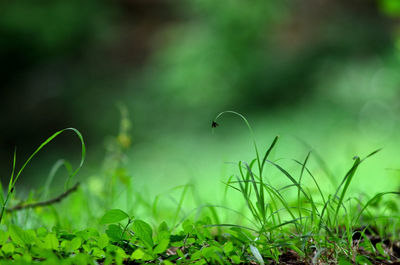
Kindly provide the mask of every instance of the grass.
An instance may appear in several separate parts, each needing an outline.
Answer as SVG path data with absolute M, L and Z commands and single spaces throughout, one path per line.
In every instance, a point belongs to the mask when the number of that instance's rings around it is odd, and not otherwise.
M 85 144 L 79 130 L 70 128 L 56 132 L 40 145 L 17 172 L 16 168 L 16 153 L 13 159 L 13 168 L 8 187 L 1 198 L 0 264 L 58 263 L 65 264 L 284 264 L 382 264 L 400 261 L 400 250 L 398 238 L 399 224 L 398 191 L 383 192 L 363 198 L 358 194 L 349 194 L 351 185 L 358 172 L 363 162 L 377 154 L 379 149 L 362 158 L 354 156 L 352 164 L 337 186 L 330 191 L 323 189 L 309 165 L 313 152 L 307 152 L 302 160 L 291 159 L 294 166 L 287 168 L 278 160 L 271 159 L 271 154 L 279 143 L 279 137 L 275 137 L 262 155 L 255 139 L 252 127 L 244 116 L 234 111 L 225 111 L 216 116 L 212 124 L 213 130 L 218 130 L 224 115 L 233 115 L 239 117 L 249 129 L 256 158 L 248 162 L 242 161 L 237 162 L 237 171 L 225 180 L 225 201 L 241 198 L 243 203 L 234 208 L 223 204 L 204 204 L 195 184 L 180 185 L 165 193 L 148 200 L 144 191 L 136 190 L 125 164 L 124 153 L 129 146 L 129 119 L 125 110 L 121 109 L 123 115 L 119 134 L 109 149 L 104 164 L 98 175 L 106 181 L 106 185 L 100 187 L 94 178 L 82 182 L 78 189 L 70 187 L 85 158 Z M 17 181 L 24 169 L 39 151 L 66 130 L 71 130 L 80 138 L 82 151 L 80 162 L 75 171 L 68 161 L 60 160 L 54 165 L 41 192 L 32 193 L 27 201 L 19 202 L 15 190 Z M 58 170 L 64 167 L 68 173 L 64 193 L 49 200 L 49 190 Z M 188 210 L 185 204 L 189 200 L 196 201 L 197 207 Z M 326 171 L 326 164 L 321 157 L 317 156 L 321 169 Z M 84 228 L 78 229 L 81 224 Z

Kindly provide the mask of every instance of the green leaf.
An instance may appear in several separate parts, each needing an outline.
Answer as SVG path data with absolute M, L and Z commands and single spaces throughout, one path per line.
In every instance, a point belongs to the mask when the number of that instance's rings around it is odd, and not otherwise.
M 23 230 L 19 227 L 15 225 L 11 225 L 9 229 L 9 233 L 12 240 L 12 241 L 18 245 L 23 246 L 32 244 L 35 240 L 35 236 L 28 232 Z
M 8 237 L 8 233 L 6 231 L 0 230 L 0 245 L 2 245 L 7 241 Z
M 165 239 L 162 239 L 159 243 L 154 249 L 154 253 L 159 254 L 165 252 L 168 247 L 170 240 L 167 238 L 163 238 Z
M 225 253 L 226 254 L 228 255 L 232 250 L 233 252 L 234 246 L 233 248 L 233 243 L 229 241 L 230 242 L 226 243 L 223 247 L 223 249 Z
M 198 259 L 202 258 L 203 255 L 201 250 L 199 250 L 197 251 L 190 256 L 192 257 L 190 257 L 192 261 L 198 260 Z
M 203 248 L 201 251 L 204 258 L 205 258 L 208 260 L 213 259 L 211 260 L 218 261 L 214 263 L 224 264 L 220 257 L 222 253 L 222 250 L 219 248 L 214 246 L 210 246 L 210 247 Z
M 107 230 L 106 231 L 107 236 L 112 240 L 115 241 L 119 241 L 121 239 L 123 231 L 120 226 L 113 224 L 111 225 L 109 225 Z
M 42 227 L 39 227 L 36 231 L 37 236 L 40 237 L 44 237 L 46 236 L 48 232 L 46 228 Z
M 375 245 L 377 246 L 375 246 L 380 255 L 387 258 L 388 256 L 388 255 L 384 249 L 382 245 L 382 242 L 380 242 Z
M 59 245 L 59 242 L 55 234 L 51 233 L 50 233 L 48 234 L 47 234 L 44 240 L 45 246 L 45 248 L 55 250 L 57 250 Z
M 105 252 L 97 247 L 93 247 L 91 250 L 92 255 L 97 258 L 104 258 L 105 256 Z
M 158 228 L 158 232 L 167 231 L 169 231 L 168 226 L 164 220 L 159 226 Z
M 354 264 L 347 259 L 347 258 L 342 256 L 342 258 L 341 256 L 338 260 L 338 265 L 350 265 Z
M 135 220 L 133 224 L 132 228 L 138 238 L 145 243 L 146 246 L 151 249 L 154 245 L 152 237 L 152 229 L 150 225 L 145 222 L 141 220 Z
M 14 245 L 11 243 L 5 243 L 2 247 L 1 249 L 4 253 L 8 255 L 13 253 L 15 249 Z
M 119 222 L 127 218 L 129 218 L 129 215 L 123 211 L 119 209 L 113 209 L 108 211 L 107 211 L 100 220 L 100 224 L 110 224 Z
M 70 246 L 73 251 L 74 251 L 80 248 L 82 244 L 82 241 L 80 237 L 76 237 L 70 241 Z
M 234 264 L 238 264 L 242 263 L 242 262 L 239 256 L 235 255 L 231 255 L 233 256 L 230 256 L 230 258 Z
M 98 237 L 98 241 L 97 243 L 99 248 L 102 249 L 106 247 L 109 243 L 109 236 L 108 238 L 107 234 L 101 234 L 99 238 Z
M 145 254 L 143 250 L 139 248 L 135 250 L 131 255 L 131 259 L 134 260 L 138 260 L 142 259 Z

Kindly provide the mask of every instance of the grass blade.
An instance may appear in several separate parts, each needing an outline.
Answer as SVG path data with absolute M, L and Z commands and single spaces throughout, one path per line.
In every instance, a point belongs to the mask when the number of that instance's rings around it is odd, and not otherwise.
M 72 179 L 79 171 L 82 167 L 85 159 L 86 151 L 85 143 L 81 134 L 77 129 L 73 128 L 67 128 L 56 132 L 44 141 L 29 157 L 22 166 L 16 175 L 15 174 L 16 152 L 14 152 L 13 164 L 13 168 L 9 183 L 8 191 L 6 199 L 4 201 L 0 215 L 0 222 L 1 222 L 4 212 L 7 203 L 10 196 L 13 192 L 15 185 L 21 174 L 25 168 L 41 149 L 42 149 L 55 138 L 62 133 L 66 131 L 73 131 L 78 137 L 81 143 L 81 159 L 78 167 L 69 175 L 68 180 Z
M 334 196 L 335 199 L 340 189 L 344 182 L 344 186 L 340 198 L 339 196 L 339 200 L 334 216 L 334 221 L 336 224 L 338 214 L 346 193 L 351 182 L 359 165 L 366 159 L 374 155 L 380 151 L 382 149 L 378 149 L 366 156 L 364 159 L 360 160 L 360 158 L 359 157 L 355 157 L 355 161 L 352 167 L 343 179 L 336 192 Z

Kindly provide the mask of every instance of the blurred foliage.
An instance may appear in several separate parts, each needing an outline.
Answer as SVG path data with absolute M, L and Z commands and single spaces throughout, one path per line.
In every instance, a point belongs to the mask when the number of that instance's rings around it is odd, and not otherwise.
M 395 0 L 380 0 L 379 3 L 379 5 L 382 11 L 388 15 L 391 16 L 399 16 L 400 14 L 400 2 Z
M 51 56 L 71 56 L 72 52 L 82 49 L 87 41 L 95 37 L 99 38 L 98 34 L 100 29 L 106 26 L 110 11 L 104 3 L 98 0 L 80 1 L 75 0 L 67 1 L 58 0 L 54 1 L 47 1 L 43 0 L 34 2 L 26 0 L 16 2 L 12 1 L 4 1 L 0 3 L 1 16 L 0 17 L 0 33 L 2 37 L 2 42 L 0 52 L 0 58 L 7 60 L 8 64 L 3 66 L 1 70 L 11 75 L 20 73 L 22 69 L 16 68 L 22 65 L 27 65 L 36 64 Z
M 179 110 L 197 110 L 207 108 L 216 111 L 227 108 L 236 108 L 255 109 L 264 111 L 276 106 L 287 108 L 304 98 L 308 99 L 316 91 L 315 73 L 320 73 L 320 69 L 324 68 L 324 75 L 327 80 L 335 74 L 335 70 L 345 67 L 346 61 L 357 61 L 361 58 L 366 58 L 380 56 L 390 51 L 392 40 L 389 21 L 379 15 L 377 10 L 369 2 L 362 8 L 343 3 L 314 5 L 297 2 L 276 1 L 268 2 L 262 1 L 218 3 L 208 1 L 192 2 L 186 10 L 186 21 L 178 25 L 174 24 L 166 30 L 157 42 L 156 50 L 148 69 L 148 86 L 156 88 L 154 93 L 162 106 L 173 106 Z M 340 68 L 328 69 L 323 67 L 330 63 L 336 64 Z M 330 97 L 330 91 L 325 89 L 326 98 Z M 319 12 L 327 13 L 320 16 Z
M 150 86 L 156 87 L 156 93 L 162 95 L 160 100 L 166 101 L 180 109 L 196 109 L 210 106 L 215 109 L 240 101 L 248 89 L 253 89 L 250 82 L 259 76 L 260 69 L 268 57 L 268 32 L 276 21 L 283 18 L 284 12 L 283 3 L 260 1 L 248 1 L 232 2 L 199 1 L 186 4 L 185 18 L 187 22 L 169 27 L 160 38 L 167 39 L 167 44 L 162 43 L 155 51 L 148 75 Z
M 0 59 L 4 62 L 0 68 L 2 75 L 0 111 L 3 115 L 1 151 L 2 167 L 7 166 L 14 146 L 18 145 L 20 154 L 29 153 L 35 144 L 59 128 L 70 126 L 79 128 L 87 139 L 89 156 L 103 157 L 100 151 L 106 135 L 115 135 L 118 127 L 118 112 L 115 102 L 123 102 L 131 116 L 132 143 L 123 133 L 117 138 L 120 144 L 133 147 L 139 159 L 154 150 L 160 159 L 169 154 L 173 139 L 181 138 L 183 147 L 175 148 L 198 148 L 195 144 L 201 134 L 209 133 L 208 122 L 220 110 L 235 109 L 249 116 L 267 116 L 269 128 L 288 128 L 279 126 L 288 119 L 303 115 L 291 130 L 299 133 L 305 123 L 328 130 L 330 125 L 348 118 L 359 132 L 386 139 L 396 131 L 400 109 L 399 103 L 400 35 L 398 20 L 400 8 L 397 0 L 303 1 L 181 1 L 177 4 L 166 1 L 106 1 L 102 0 L 38 1 L 21 0 L 17 2 L 6 1 L 0 2 Z M 61 140 L 57 150 L 61 153 L 73 151 Z M 322 137 L 309 128 L 311 141 Z M 189 130 L 199 134 L 183 142 Z M 154 142 L 165 144 L 163 151 Z M 204 146 L 202 152 L 211 152 Z

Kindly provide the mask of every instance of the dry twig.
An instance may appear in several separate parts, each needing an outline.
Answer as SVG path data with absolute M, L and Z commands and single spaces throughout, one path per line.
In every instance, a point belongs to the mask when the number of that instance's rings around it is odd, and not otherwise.
M 12 212 L 30 208 L 42 207 L 52 205 L 52 204 L 60 202 L 68 196 L 73 192 L 77 190 L 79 186 L 79 182 L 72 187 L 63 193 L 56 197 L 52 199 L 45 201 L 27 204 L 20 204 L 15 206 L 15 207 L 9 208 L 5 211 L 9 212 Z

